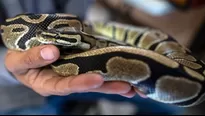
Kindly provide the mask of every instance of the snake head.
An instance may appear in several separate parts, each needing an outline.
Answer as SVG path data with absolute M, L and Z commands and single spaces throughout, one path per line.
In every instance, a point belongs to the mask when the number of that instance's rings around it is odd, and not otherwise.
M 50 29 L 48 30 L 41 30 L 37 31 L 36 36 L 39 42 L 41 42 L 43 44 L 51 44 L 60 46 L 71 47 L 79 45 L 81 42 L 81 35 L 76 33 L 70 32 L 70 33 L 68 32 L 64 33 L 66 32 L 62 32 L 56 29 Z

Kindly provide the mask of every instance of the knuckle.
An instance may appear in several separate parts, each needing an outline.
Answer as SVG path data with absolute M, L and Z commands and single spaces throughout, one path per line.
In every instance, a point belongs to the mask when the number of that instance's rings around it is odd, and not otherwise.
M 31 66 L 35 65 L 38 65 L 41 60 L 41 57 L 37 54 L 30 52 L 28 52 L 23 60 L 23 62 L 27 65 L 33 65 Z
M 28 66 L 42 67 L 40 66 L 44 65 L 44 61 L 38 52 L 37 53 L 38 50 L 35 51 L 37 52 L 29 51 L 25 54 L 24 60 L 23 58 L 23 63 Z
M 5 60 L 4 59 L 4 64 L 6 68 L 9 72 L 14 72 L 16 68 L 17 67 L 13 66 L 14 65 L 10 62 L 11 56 L 10 58 L 10 54 L 7 54 Z
M 18 68 L 11 63 L 7 62 L 9 63 L 5 63 L 5 69 L 9 72 L 13 74 L 14 77 L 18 71 Z
M 11 66 L 13 65 L 7 62 L 5 62 L 5 66 L 8 71 L 13 73 L 14 71 L 15 73 L 16 68 L 13 66 Z
M 35 62 L 35 58 L 31 55 L 29 54 L 26 56 L 27 57 L 23 59 L 23 62 L 27 65 L 33 65 Z

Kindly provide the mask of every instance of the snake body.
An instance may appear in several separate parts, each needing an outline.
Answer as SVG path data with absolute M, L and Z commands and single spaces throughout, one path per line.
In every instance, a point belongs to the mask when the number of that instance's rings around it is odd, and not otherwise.
M 193 56 L 190 50 L 180 44 L 173 38 L 159 30 L 145 27 L 139 27 L 113 22 L 91 22 L 81 21 L 76 15 L 62 14 L 21 14 L 7 20 L 1 26 L 2 33 L 1 33 L 4 44 L 10 49 L 20 51 L 24 51 L 36 46 L 47 44 L 55 44 L 61 51 L 61 56 L 57 61 L 50 65 L 55 72 L 62 76 L 78 75 L 84 73 L 97 73 L 102 75 L 106 81 L 122 81 L 129 82 L 132 86 L 136 87 L 151 99 L 163 103 L 184 107 L 188 107 L 197 105 L 204 101 L 205 95 L 204 79 L 205 73 L 205 69 L 204 62 Z

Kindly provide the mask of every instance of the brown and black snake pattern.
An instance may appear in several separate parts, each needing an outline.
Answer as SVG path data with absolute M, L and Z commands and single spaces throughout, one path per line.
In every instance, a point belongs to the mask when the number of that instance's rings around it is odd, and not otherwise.
M 124 81 L 129 83 L 141 90 L 145 95 L 154 100 L 164 103 L 177 105 L 178 106 L 187 107 L 196 105 L 204 101 L 205 95 L 205 88 L 204 83 L 205 77 L 205 69 L 204 62 L 198 59 L 186 48 L 181 45 L 173 38 L 159 30 L 152 29 L 145 27 L 138 27 L 112 22 L 91 22 L 81 21 L 77 16 L 66 14 L 22 14 L 15 17 L 7 19 L 1 26 L 2 33 L 1 33 L 5 46 L 10 49 L 22 51 L 27 50 L 33 47 L 45 44 L 53 44 L 59 47 L 62 52 L 61 56 L 57 61 L 50 65 L 55 72 L 62 76 L 78 75 L 84 73 L 97 73 L 102 75 L 106 81 Z

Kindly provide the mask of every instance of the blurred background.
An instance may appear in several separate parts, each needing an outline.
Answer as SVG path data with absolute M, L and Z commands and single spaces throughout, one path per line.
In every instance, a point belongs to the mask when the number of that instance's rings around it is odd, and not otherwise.
M 173 37 L 182 44 L 192 50 L 194 54 L 200 58 L 205 60 L 205 11 L 205 0 L 0 0 L 0 24 L 7 18 L 23 13 L 66 13 L 78 15 L 82 20 L 115 21 L 125 23 L 137 26 L 147 26 L 162 30 Z M 19 84 L 4 84 L 0 82 L 0 114 L 53 114 L 68 114 L 97 115 L 95 114 L 104 115 L 128 115 L 151 114 L 151 115 L 162 114 L 172 115 L 175 114 L 179 115 L 196 114 L 205 114 L 203 108 L 205 104 L 203 103 L 197 106 L 189 108 L 180 108 L 173 106 L 163 104 L 147 99 L 140 98 L 139 96 L 130 99 L 115 95 L 107 95 L 95 93 L 74 94 L 62 97 L 56 96 L 44 97 L 40 96 L 31 90 Z M 0 57 L 0 61 L 2 61 L 3 57 Z M 0 72 L 2 72 L 1 67 Z

